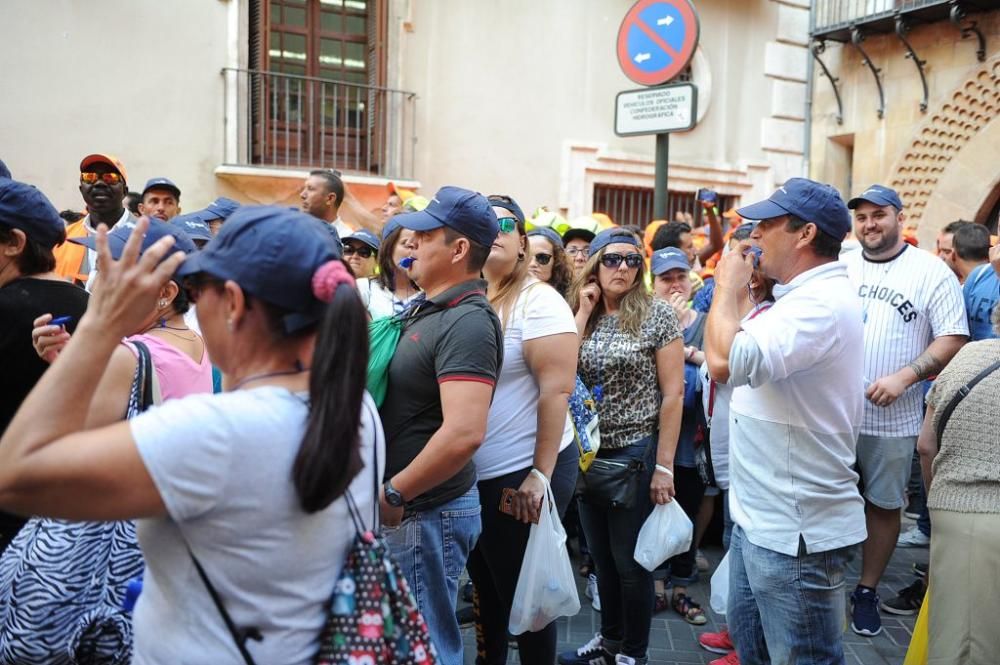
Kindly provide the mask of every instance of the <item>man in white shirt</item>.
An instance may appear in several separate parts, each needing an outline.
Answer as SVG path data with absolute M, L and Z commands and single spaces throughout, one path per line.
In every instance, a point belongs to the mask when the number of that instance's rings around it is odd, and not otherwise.
M 863 479 L 868 538 L 864 544 L 861 581 L 852 595 L 852 629 L 858 634 L 872 636 L 882 632 L 877 585 L 895 548 L 900 531 L 900 509 L 907 504 L 906 488 L 910 475 L 912 459 L 923 416 L 921 382 L 937 374 L 966 342 L 968 330 L 962 292 L 957 279 L 945 262 L 904 242 L 902 232 L 904 219 L 903 204 L 894 189 L 874 184 L 847 204 L 854 212 L 854 230 L 863 250 L 847 255 L 843 261 L 862 304 L 864 327 L 864 416 L 857 446 L 858 468 Z
M 730 410 L 730 509 L 735 523 L 730 546 L 729 628 L 741 664 L 843 663 L 844 573 L 850 547 L 866 539 L 862 503 L 854 470 L 856 438 L 861 419 L 863 365 L 861 307 L 838 255 L 851 223 L 848 211 L 835 188 L 802 178 L 792 178 L 765 201 L 738 210 L 741 217 L 760 220 L 747 241 L 723 257 L 715 271 L 716 289 L 707 325 L 706 356 L 712 378 L 734 387 Z M 740 298 L 749 283 L 755 259 L 751 250 L 760 250 L 759 268 L 778 283 L 774 289 L 775 305 L 755 318 L 741 323 Z

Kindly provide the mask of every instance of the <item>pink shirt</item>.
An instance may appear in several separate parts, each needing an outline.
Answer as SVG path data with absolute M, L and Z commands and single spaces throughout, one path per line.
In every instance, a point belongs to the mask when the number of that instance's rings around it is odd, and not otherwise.
M 206 349 L 202 354 L 201 362 L 197 363 L 188 355 L 157 336 L 146 334 L 140 334 L 126 338 L 126 346 L 138 357 L 135 347 L 127 342 L 140 341 L 148 347 L 152 358 L 163 401 L 198 393 L 213 393 L 212 368 Z

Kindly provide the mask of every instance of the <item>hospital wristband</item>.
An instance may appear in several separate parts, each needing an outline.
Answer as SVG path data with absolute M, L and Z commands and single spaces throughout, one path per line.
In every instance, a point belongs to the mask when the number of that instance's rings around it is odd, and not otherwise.
M 667 467 L 660 464 L 656 464 L 655 467 L 656 470 L 665 473 L 672 478 L 674 475 L 672 471 Z

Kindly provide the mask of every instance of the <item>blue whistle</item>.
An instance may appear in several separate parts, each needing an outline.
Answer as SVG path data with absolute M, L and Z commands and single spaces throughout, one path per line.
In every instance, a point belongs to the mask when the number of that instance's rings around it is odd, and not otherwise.
M 142 591 L 143 583 L 143 577 L 137 577 L 129 581 L 127 587 L 125 597 L 123 601 L 122 608 L 125 612 L 132 612 Z
M 744 256 L 751 254 L 753 255 L 753 265 L 754 269 L 759 269 L 760 265 L 760 258 L 763 252 L 761 248 L 757 246 L 751 246 L 744 252 Z
M 73 321 L 74 317 L 70 316 L 61 316 L 51 320 L 48 325 L 62 326 Z
M 405 269 L 409 269 L 412 265 L 415 260 L 415 257 L 404 257 L 398 264 L 400 268 Z

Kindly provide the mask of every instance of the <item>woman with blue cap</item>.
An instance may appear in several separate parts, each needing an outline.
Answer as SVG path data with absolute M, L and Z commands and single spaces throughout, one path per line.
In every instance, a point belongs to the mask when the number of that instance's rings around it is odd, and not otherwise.
M 597 233 L 589 247 L 589 258 L 574 283 L 569 300 L 580 336 L 579 375 L 593 396 L 600 423 L 601 446 L 596 458 L 582 477 L 583 488 L 579 507 L 580 517 L 595 564 L 601 605 L 600 632 L 588 644 L 559 656 L 560 665 L 624 664 L 645 665 L 654 603 L 654 585 L 651 573 L 636 562 L 633 556 L 640 529 L 654 504 L 666 504 L 674 498 L 673 468 L 683 406 L 683 340 L 676 316 L 669 304 L 650 295 L 644 284 L 645 261 L 639 238 L 625 229 L 613 228 Z
M 75 520 L 135 519 L 146 562 L 145 583 L 134 613 L 134 663 L 186 662 L 244 663 L 236 633 L 245 632 L 256 636 L 243 647 L 258 663 L 312 663 L 332 589 L 356 534 L 344 494 L 350 493 L 364 522 L 374 513 L 382 443 L 376 408 L 364 391 L 367 361 L 367 317 L 346 266 L 335 256 L 324 230 L 307 215 L 274 207 L 246 207 L 235 213 L 203 251 L 188 258 L 172 252 L 173 238 L 161 238 L 139 256 L 140 239 L 148 227 L 141 221 L 116 262 L 110 256 L 106 231 L 97 236 L 101 282 L 72 340 L 24 403 L 0 442 L 0 507 Z M 191 300 L 200 302 L 198 314 L 208 351 L 225 376 L 226 394 L 196 395 L 166 403 L 127 422 L 92 429 L 86 421 L 86 405 L 96 392 L 91 376 L 104 368 L 121 337 L 140 324 L 160 290 L 179 266 Z M 223 610 L 232 617 L 232 632 L 223 619 Z
M 395 219 L 391 218 L 383 228 L 380 248 L 377 259 L 378 265 L 378 274 L 368 278 L 362 278 L 357 281 L 359 293 L 364 304 L 373 320 L 402 313 L 410 302 L 420 293 L 419 287 L 409 278 L 404 261 L 410 255 L 409 240 L 414 234 L 413 230 L 403 229 Z
M 538 279 L 551 285 L 561 296 L 566 297 L 573 275 L 572 270 L 568 262 L 562 239 L 554 230 L 546 227 L 531 229 L 527 234 L 531 257 L 528 266 L 529 271 Z

